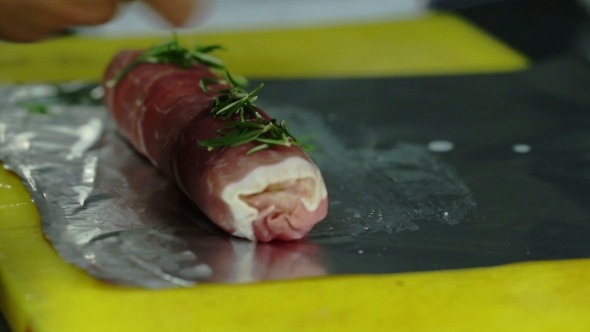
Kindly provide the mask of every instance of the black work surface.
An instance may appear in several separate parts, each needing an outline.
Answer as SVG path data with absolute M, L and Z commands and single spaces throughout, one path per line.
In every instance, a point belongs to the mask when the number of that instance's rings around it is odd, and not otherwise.
M 332 239 L 341 238 L 343 243 L 358 242 L 356 247 L 348 247 L 347 264 L 367 270 L 370 266 L 389 266 L 388 271 L 375 270 L 371 272 L 423 271 L 496 265 L 522 261 L 590 257 L 590 181 L 590 64 L 574 56 L 557 56 L 543 60 L 527 70 L 514 73 L 434 77 L 337 80 L 267 81 L 259 103 L 273 114 L 273 108 L 294 107 L 315 115 L 339 142 L 343 142 L 344 151 L 365 151 L 344 157 L 365 158 L 367 163 L 350 176 L 362 179 L 341 183 L 343 174 L 327 160 L 321 160 L 332 203 L 330 217 L 311 233 L 312 242 L 323 246 L 325 258 L 342 249 Z M 383 225 L 379 224 L 379 205 L 410 207 L 428 204 L 430 209 L 427 213 L 407 216 L 418 228 L 396 224 L 398 215 L 382 215 Z M 419 163 L 405 163 L 398 158 L 408 154 L 407 146 L 436 163 L 433 167 L 423 169 Z M 360 211 L 356 227 L 342 227 L 348 217 L 357 213 L 347 210 L 346 203 L 375 205 L 375 210 Z M 454 149 L 444 153 L 428 151 L 428 142 L 444 140 L 454 143 Z M 459 183 L 460 191 L 440 191 L 441 182 Z M 438 195 L 404 196 L 404 193 L 423 193 L 435 183 Z M 526 144 L 532 148 L 528 153 L 513 152 L 514 144 Z M 320 141 L 326 134 L 315 133 L 320 149 L 330 148 L 330 143 Z M 391 155 L 391 150 L 400 153 L 380 164 L 379 155 Z M 331 266 L 327 258 L 323 263 L 330 270 L 338 273 L 339 262 Z M 366 188 L 374 185 L 384 188 L 377 195 Z M 388 240 L 387 253 L 383 252 L 381 243 Z M 407 175 L 402 178 L 388 176 L 395 173 Z M 0 318 L 0 331 L 6 330 Z M 364 181 L 361 189 L 354 186 Z
M 587 64 L 572 57 L 562 57 L 538 63 L 529 70 L 510 73 L 436 77 L 289 80 L 267 81 L 257 103 L 272 116 L 286 120 L 291 130 L 298 135 L 313 133 L 318 149 L 309 153 L 321 170 L 329 191 L 329 215 L 312 230 L 307 238 L 299 242 L 259 244 L 231 239 L 212 225 L 197 211 L 184 215 L 195 207 L 149 164 L 130 150 L 124 153 L 99 152 L 99 166 L 124 171 L 129 197 L 139 197 L 151 207 L 148 214 L 129 199 L 127 204 L 141 221 L 155 229 L 176 229 L 178 243 L 185 243 L 194 256 L 212 267 L 211 273 L 197 282 L 245 282 L 232 272 L 241 269 L 242 256 L 237 255 L 234 246 L 252 253 L 256 274 L 248 277 L 248 282 L 325 275 L 411 272 L 489 266 L 532 260 L 588 257 L 590 246 L 585 240 L 590 233 L 586 203 L 589 189 L 587 168 L 590 116 L 586 109 L 590 102 L 585 93 L 589 80 Z M 110 146 L 108 152 L 130 149 L 108 129 L 99 146 Z M 55 98 L 69 100 L 87 95 L 93 86 L 59 94 Z M 117 271 L 107 275 L 102 269 L 103 274 L 93 275 L 116 283 L 121 278 Z M 113 257 L 125 257 L 124 248 L 115 243 L 113 250 L 124 250 Z M 49 216 L 44 221 L 44 226 L 56 221 Z M 138 248 L 143 248 L 142 237 L 137 237 Z M 148 242 L 148 248 L 159 248 L 157 243 Z M 96 179 L 98 189 L 106 176 Z M 141 274 L 135 278 L 144 281 L 150 278 Z M 93 264 L 100 267 L 102 260 L 95 258 Z
M 444 139 L 455 143 L 452 151 L 438 154 L 440 161 L 454 169 L 454 173 L 467 187 L 475 207 L 452 224 L 439 217 L 415 221 L 421 229 L 413 231 L 408 229 L 389 235 L 397 246 L 394 254 L 386 253 L 401 270 L 427 270 L 492 265 L 529 260 L 564 259 L 590 256 L 590 206 L 587 202 L 590 197 L 590 66 L 576 57 L 559 55 L 572 44 L 571 39 L 576 33 L 565 32 L 554 38 L 547 38 L 547 31 L 541 33 L 538 27 L 545 28 L 551 36 L 571 25 L 572 19 L 549 15 L 560 24 L 548 24 L 547 15 L 531 14 L 529 8 L 545 8 L 540 4 L 571 5 L 572 1 L 521 1 L 523 8 L 515 20 L 500 19 L 506 14 L 493 15 L 488 8 L 481 7 L 467 10 L 462 14 L 533 58 L 544 60 L 527 71 L 508 74 L 429 78 L 372 79 L 348 81 L 268 81 L 261 98 L 272 104 L 282 104 L 284 100 L 295 100 L 304 108 L 321 114 L 335 134 L 351 148 L 365 144 L 368 138 L 376 151 L 387 151 L 403 141 L 425 146 L 431 141 Z M 368 264 L 382 258 L 370 244 L 371 237 L 383 231 L 371 229 L 357 237 L 367 239 L 355 263 Z M 331 230 L 320 226 L 313 236 L 317 242 L 327 241 Z M 530 144 L 531 152 L 519 155 L 512 151 L 513 144 Z M 516 2 L 505 1 L 494 7 L 499 10 Z M 371 179 L 386 182 L 395 185 L 389 177 Z M 0 332 L 8 330 L 0 315 Z M 366 197 L 367 193 L 356 191 L 349 194 Z M 326 174 L 328 185 L 335 179 Z M 517 13 L 511 6 L 506 12 Z M 338 211 L 341 207 L 332 206 L 332 211 Z
M 285 116 L 295 130 L 314 130 L 319 151 L 312 153 L 321 167 L 330 192 L 330 215 L 311 232 L 309 243 L 321 247 L 320 264 L 331 273 L 383 273 L 491 266 L 522 261 L 590 257 L 590 204 L 590 96 L 590 66 L 574 56 L 563 56 L 538 63 L 528 70 L 512 73 L 439 77 L 280 81 L 267 81 L 259 104 L 273 115 Z M 428 151 L 428 143 L 437 140 L 451 141 L 455 148 L 447 152 Z M 512 148 L 517 144 L 526 144 L 532 149 L 527 153 L 516 153 Z M 310 115 L 318 120 L 310 126 L 309 118 L 299 124 L 297 119 Z
M 357 251 L 359 255 L 346 257 L 351 272 L 356 269 L 365 271 L 371 266 L 382 266 L 371 272 L 394 272 L 476 267 L 532 260 L 590 257 L 590 204 L 590 109 L 590 69 L 586 63 L 573 57 L 562 57 L 539 63 L 529 70 L 508 74 L 382 79 L 292 81 L 269 81 L 261 98 L 261 105 L 282 105 L 286 101 L 295 101 L 298 108 L 319 115 L 326 127 L 345 147 L 345 157 L 319 161 L 330 192 L 331 212 L 326 221 L 318 225 L 310 235 L 312 242 L 322 246 L 326 257 L 344 249 L 334 244 L 334 237 L 338 237 L 349 252 Z M 454 143 L 454 150 L 443 153 L 427 151 L 428 142 L 444 139 Z M 348 157 L 359 165 L 358 158 L 366 158 L 358 168 L 335 167 L 331 162 L 341 162 Z M 515 144 L 526 144 L 532 149 L 527 154 L 512 151 Z M 329 135 L 315 133 L 321 150 L 334 148 L 320 141 Z M 416 161 L 404 162 L 404 156 L 415 156 L 415 152 L 423 155 Z M 333 272 L 340 272 L 336 262 L 332 269 L 328 258 L 324 264 Z M 398 154 L 380 164 L 379 157 L 390 154 Z M 369 149 L 371 153 L 346 153 Z M 406 214 L 409 224 L 399 220 Z M 425 167 L 419 160 L 435 165 Z M 387 209 L 401 204 L 402 209 Z M 411 212 L 413 206 L 423 211 Z M 440 189 L 448 184 L 452 189 Z

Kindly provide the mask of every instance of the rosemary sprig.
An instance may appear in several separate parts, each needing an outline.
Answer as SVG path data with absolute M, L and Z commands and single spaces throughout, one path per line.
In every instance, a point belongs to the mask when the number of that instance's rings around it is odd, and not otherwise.
M 227 81 L 226 81 L 222 79 L 208 77 L 204 77 L 200 80 L 199 84 L 200 88 L 206 93 L 209 93 L 210 91 L 208 87 L 208 85 L 213 84 L 227 84 Z
M 246 152 L 248 155 L 268 148 L 272 145 L 297 146 L 306 149 L 312 148 L 296 139 L 289 131 L 285 121 L 278 122 L 274 119 L 268 120 L 261 116 L 256 108 L 255 102 L 258 98 L 257 93 L 265 86 L 261 84 L 249 93 L 242 88 L 234 86 L 232 88 L 216 91 L 223 94 L 215 98 L 214 105 L 211 111 L 214 117 L 222 117 L 224 121 L 233 120 L 228 122 L 225 126 L 217 131 L 222 137 L 200 141 L 199 145 L 206 147 L 211 150 L 216 147 L 227 146 L 233 147 L 252 142 L 262 143 Z M 227 77 L 231 82 L 231 76 L 228 72 Z
M 227 124 L 217 131 L 221 137 L 200 141 L 199 145 L 206 147 L 211 150 L 216 147 L 227 146 L 233 147 L 251 142 L 261 143 L 246 153 L 250 154 L 266 149 L 272 145 L 299 146 L 305 149 L 313 148 L 299 141 L 290 133 L 284 121 L 278 122 L 274 119 L 267 120 L 259 114 L 254 103 L 258 98 L 257 94 L 262 89 L 263 83 L 249 93 L 242 88 L 249 82 L 243 77 L 230 74 L 222 61 L 208 54 L 223 48 L 219 45 L 199 46 L 192 50 L 184 47 L 179 43 L 177 35 L 173 33 L 173 39 L 155 46 L 141 54 L 137 59 L 106 83 L 107 88 L 111 88 L 122 78 L 141 63 L 166 63 L 175 64 L 185 70 L 197 63 L 203 64 L 209 67 L 214 73 L 219 74 L 219 78 L 205 77 L 198 82 L 200 88 L 206 93 L 212 93 L 208 85 L 217 84 L 229 86 L 231 87 L 214 91 L 218 95 L 214 100 L 214 105 L 211 111 L 213 117 L 221 117 Z
M 201 63 L 211 68 L 220 69 L 225 69 L 225 65 L 223 61 L 209 54 L 214 51 L 224 48 L 220 45 L 197 46 L 195 49 L 189 49 L 182 46 L 179 42 L 177 34 L 173 32 L 173 37 L 171 41 L 167 41 L 159 44 L 142 53 L 138 58 L 116 75 L 113 79 L 109 80 L 106 84 L 107 88 L 111 88 L 134 68 L 141 63 L 157 63 L 178 64 L 182 69 L 187 69 L 196 63 Z

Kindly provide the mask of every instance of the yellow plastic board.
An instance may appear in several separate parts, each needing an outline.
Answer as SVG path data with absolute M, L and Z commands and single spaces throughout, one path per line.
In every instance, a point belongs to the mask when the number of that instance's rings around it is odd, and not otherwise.
M 339 26 L 326 28 L 182 36 L 182 40 L 188 44 L 198 42 L 202 44 L 223 44 L 229 51 L 218 53 L 232 71 L 250 77 L 279 78 L 420 75 L 489 72 L 521 69 L 528 63 L 526 58 L 457 17 L 444 14 L 432 14 L 423 19 L 369 24 L 357 26 Z M 61 81 L 86 79 L 99 80 L 109 59 L 121 49 L 145 48 L 160 42 L 162 38 L 106 39 L 82 37 L 69 37 L 39 44 L 25 45 L 0 45 L 0 82 Z
M 151 290 L 120 287 L 98 281 L 62 260 L 43 237 L 37 212 L 27 192 L 14 174 L 0 168 L 0 307 L 15 331 L 42 332 L 117 331 L 282 331 L 286 332 L 375 331 L 587 331 L 590 323 L 586 313 L 590 305 L 590 260 L 518 264 L 494 268 L 393 275 L 332 277 L 241 285 L 198 285 L 189 289 Z M 346 27 L 197 36 L 202 43 L 222 43 L 232 50 L 222 55 L 234 72 L 253 77 L 309 77 L 378 76 L 488 72 L 523 69 L 527 64 L 526 58 L 461 20 L 450 15 L 437 14 L 419 20 Z M 58 81 L 75 79 L 98 80 L 105 63 L 118 49 L 150 46 L 156 39 L 111 40 L 74 37 L 35 45 L 0 45 L 0 82 Z M 184 36 L 185 41 L 193 40 L 195 36 Z

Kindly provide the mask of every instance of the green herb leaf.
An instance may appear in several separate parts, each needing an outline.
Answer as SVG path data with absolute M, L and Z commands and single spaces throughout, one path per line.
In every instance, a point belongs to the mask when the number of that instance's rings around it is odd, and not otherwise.
M 174 64 L 186 70 L 195 64 L 202 64 L 208 67 L 215 73 L 219 74 L 220 78 L 204 77 L 198 82 L 200 88 L 206 93 L 210 93 L 209 84 L 229 84 L 231 88 L 216 90 L 217 97 L 215 99 L 211 110 L 212 116 L 221 118 L 228 123 L 217 132 L 221 137 L 200 141 L 198 145 L 207 147 L 209 152 L 216 147 L 229 146 L 236 146 L 252 142 L 262 143 L 246 152 L 251 154 L 268 148 L 273 145 L 298 146 L 305 149 L 309 148 L 306 144 L 300 143 L 289 131 L 284 121 L 277 123 L 275 119 L 267 120 L 258 113 L 255 103 L 258 98 L 258 94 L 264 85 L 260 85 L 250 92 L 243 89 L 248 83 L 247 79 L 241 76 L 231 74 L 227 71 L 223 62 L 209 53 L 223 49 L 221 45 L 198 46 L 193 49 L 188 49 L 180 45 L 177 34 L 173 33 L 172 40 L 158 44 L 143 53 L 133 62 L 106 83 L 107 88 L 112 88 L 121 79 L 141 63 L 159 63 Z
M 247 86 L 248 85 L 248 81 L 245 77 L 238 75 L 231 74 L 226 69 L 225 74 L 225 76 L 232 86 L 242 88 Z
M 246 154 L 249 155 L 254 153 L 257 152 L 261 151 L 270 147 L 270 145 L 268 144 L 261 144 L 249 150 Z
M 298 142 L 288 130 L 285 121 L 281 121 L 278 125 L 275 119 L 268 120 L 262 117 L 259 113 L 254 102 L 257 98 L 256 94 L 265 86 L 261 84 L 249 93 L 238 87 L 227 89 L 226 94 L 220 96 L 215 99 L 214 105 L 211 111 L 214 117 L 222 117 L 228 124 L 217 131 L 222 137 L 201 141 L 198 143 L 202 146 L 208 147 L 210 152 L 213 147 L 228 146 L 236 146 L 255 141 L 263 143 L 248 151 L 247 154 L 251 154 L 268 148 L 272 145 L 293 146 L 299 146 L 305 149 L 309 147 L 305 144 Z M 231 75 L 227 75 L 228 81 L 232 81 Z M 237 117 L 239 121 L 231 120 Z
M 208 86 L 208 85 L 213 84 L 226 84 L 228 83 L 224 80 L 216 78 L 206 77 L 204 77 L 200 79 L 199 85 L 201 88 L 205 93 L 209 93 L 210 92 Z
M 264 133 L 264 129 L 257 129 L 259 130 L 250 131 L 244 134 L 231 136 L 228 135 L 220 138 L 216 138 L 208 140 L 200 141 L 198 145 L 210 147 L 230 146 L 234 147 L 240 145 L 250 142 L 256 139 L 263 133 Z
M 191 51 L 190 54 L 196 61 L 209 67 L 221 69 L 225 69 L 225 65 L 223 61 L 212 56 L 208 54 L 199 52 L 195 51 Z
M 16 104 L 19 106 L 25 108 L 28 112 L 37 114 L 41 114 L 50 115 L 49 109 L 47 105 L 38 102 L 32 101 L 22 101 Z
M 209 54 L 214 51 L 222 49 L 221 45 L 198 46 L 192 50 L 186 48 L 180 44 L 176 33 L 173 33 L 173 37 L 171 41 L 161 43 L 149 49 L 143 53 L 134 61 L 120 72 L 112 79 L 106 82 L 106 88 L 112 88 L 125 76 L 132 70 L 142 63 L 160 63 L 175 64 L 184 69 L 186 69 L 197 63 L 199 63 L 211 68 L 220 69 L 225 69 L 225 65 L 223 61 Z
M 203 53 L 210 53 L 214 51 L 221 50 L 225 50 L 223 46 L 216 44 L 218 45 L 201 46 L 197 46 L 195 50 L 198 52 Z

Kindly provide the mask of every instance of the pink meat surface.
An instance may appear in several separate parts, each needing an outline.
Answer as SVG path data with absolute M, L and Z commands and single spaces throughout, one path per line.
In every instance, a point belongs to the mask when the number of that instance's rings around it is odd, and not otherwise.
M 113 87 L 102 86 L 105 90 L 105 104 L 120 132 L 138 152 L 147 157 L 163 174 L 176 183 L 181 190 L 215 223 L 233 235 L 261 241 L 300 239 L 308 233 L 314 225 L 326 216 L 328 208 L 327 191 L 319 169 L 299 147 L 272 146 L 265 150 L 249 155 L 245 154 L 258 143 L 250 143 L 234 147 L 215 148 L 211 151 L 199 145 L 199 141 L 219 137 L 217 131 L 226 124 L 222 119 L 212 117 L 211 111 L 216 91 L 227 86 L 217 85 L 210 86 L 211 93 L 207 94 L 198 86 L 202 77 L 217 77 L 206 67 L 200 64 L 184 70 L 174 65 L 142 63 L 128 73 Z M 109 81 L 136 59 L 141 51 L 126 51 L 118 54 L 107 68 L 103 82 Z M 260 110 L 261 115 L 268 119 L 268 115 Z

